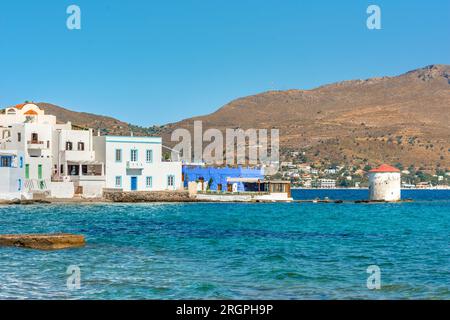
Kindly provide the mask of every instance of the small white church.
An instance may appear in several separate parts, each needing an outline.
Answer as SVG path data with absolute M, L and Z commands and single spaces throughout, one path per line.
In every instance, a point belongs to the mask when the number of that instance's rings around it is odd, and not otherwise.
M 370 170 L 368 174 L 369 182 L 369 200 L 374 201 L 382 201 L 393 202 L 401 200 L 401 175 L 400 170 L 396 168 L 389 165 L 384 164 L 379 167 L 371 170 Z

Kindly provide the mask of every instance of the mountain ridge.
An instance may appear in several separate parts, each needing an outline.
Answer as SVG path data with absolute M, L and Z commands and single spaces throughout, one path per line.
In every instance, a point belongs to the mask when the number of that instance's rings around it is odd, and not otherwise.
M 133 125 L 110 117 L 72 111 L 47 103 L 36 103 L 48 113 L 53 114 L 61 121 L 72 121 L 75 125 L 91 127 L 103 134 L 126 135 L 161 135 L 165 144 L 172 146 L 170 135 L 174 129 L 185 128 L 192 131 L 194 120 L 202 120 L 204 129 L 215 128 L 222 130 L 229 128 L 244 128 L 267 129 L 276 128 L 280 129 L 280 144 L 283 160 L 327 164 L 337 163 L 362 167 L 366 164 L 376 165 L 382 163 L 401 164 L 406 167 L 411 165 L 428 170 L 439 168 L 450 168 L 450 65 L 434 64 L 398 75 L 365 79 L 347 80 L 324 85 L 308 90 L 292 89 L 283 91 L 273 90 L 236 99 L 207 115 L 193 117 L 165 125 L 146 128 Z M 300 157 L 291 155 L 300 152 Z
M 179 127 L 191 130 L 194 120 L 203 120 L 204 130 L 212 127 L 220 129 L 240 127 L 244 129 L 253 128 L 270 128 L 275 127 L 280 129 L 280 143 L 284 160 L 290 160 L 289 153 L 300 151 L 306 157 L 301 157 L 296 161 L 348 164 L 360 166 L 366 164 L 401 163 L 405 166 L 423 167 L 430 170 L 444 167 L 449 169 L 450 107 L 450 65 L 430 65 L 395 76 L 343 81 L 325 85 L 309 90 L 270 91 L 234 100 L 208 115 L 195 117 L 167 125 L 163 133 L 168 139 L 168 133 L 175 128 Z

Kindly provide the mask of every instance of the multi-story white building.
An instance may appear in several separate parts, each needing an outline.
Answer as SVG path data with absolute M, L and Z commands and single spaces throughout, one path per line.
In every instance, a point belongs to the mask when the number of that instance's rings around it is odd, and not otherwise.
M 39 192 L 46 193 L 50 192 L 51 173 L 52 163 L 52 129 L 56 124 L 56 117 L 49 115 L 45 115 L 43 110 L 33 104 L 26 103 L 5 109 L 5 113 L 0 115 L 0 131 L 1 137 L 0 150 L 9 150 L 16 155 L 20 154 L 18 170 L 23 177 L 23 181 L 20 196 L 28 198 L 30 194 Z
M 54 143 L 53 154 L 53 181 L 68 181 L 74 183 L 74 194 L 85 197 L 101 197 L 104 189 L 106 180 L 104 163 L 96 160 L 93 139 L 93 133 L 92 129 L 73 129 L 71 124 L 58 129 L 53 132 Z
M 94 137 L 92 129 L 79 128 L 70 123 L 58 124 L 54 115 L 48 115 L 34 103 L 27 103 L 8 108 L 0 116 L 0 173 L 2 178 L 0 182 L 0 199 L 29 198 L 41 193 L 45 196 L 60 198 L 83 197 L 101 197 L 105 187 L 129 191 L 147 191 L 176 190 L 182 188 L 181 162 L 162 162 L 162 139 L 157 137 L 125 137 L 103 136 Z
M 95 163 L 95 155 L 92 142 L 92 130 L 74 130 L 70 122 L 63 124 L 57 124 L 55 115 L 48 115 L 36 105 L 32 103 L 25 103 L 8 108 L 0 116 L 0 150 L 9 150 L 13 153 L 20 155 L 19 167 L 23 172 L 23 185 L 20 196 L 27 197 L 31 194 L 41 193 L 47 196 L 68 198 L 73 197 L 75 193 L 87 197 L 100 196 L 105 183 L 104 168 L 103 164 Z
M 20 199 L 24 193 L 24 172 L 23 168 L 24 164 L 24 155 L 16 150 L 0 150 L 0 199 L 12 200 L 13 199 Z
M 312 187 L 323 189 L 335 189 L 336 187 L 336 180 L 332 179 L 318 179 L 314 181 L 313 181 L 312 185 L 314 186 Z
M 162 139 L 158 137 L 129 137 L 107 136 L 94 137 L 94 148 L 96 151 L 96 161 L 105 163 L 106 171 L 106 188 L 113 189 L 119 189 L 125 191 L 150 191 L 177 190 L 182 188 L 182 166 L 181 162 L 170 162 L 162 161 Z

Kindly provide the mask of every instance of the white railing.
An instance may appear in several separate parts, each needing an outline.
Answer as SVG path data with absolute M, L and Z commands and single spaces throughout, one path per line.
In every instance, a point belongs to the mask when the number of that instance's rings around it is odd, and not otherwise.
M 26 179 L 24 183 L 24 186 L 26 190 L 30 192 L 37 191 L 45 191 L 49 190 L 48 185 L 49 184 L 46 180 L 42 179 Z
M 83 181 L 105 181 L 106 179 L 107 178 L 103 175 L 80 175 L 76 176 L 68 176 L 70 180 L 70 181 L 74 182 Z
M 127 169 L 142 169 L 144 168 L 144 164 L 142 162 L 128 161 L 127 162 Z
M 31 149 L 47 149 L 47 146 L 45 142 L 44 141 L 40 141 L 32 140 L 31 141 L 27 141 L 28 148 Z

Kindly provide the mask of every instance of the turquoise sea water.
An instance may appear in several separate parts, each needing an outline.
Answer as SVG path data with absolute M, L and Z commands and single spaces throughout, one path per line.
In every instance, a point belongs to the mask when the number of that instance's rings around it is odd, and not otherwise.
M 0 233 L 72 232 L 84 234 L 88 240 L 85 248 L 48 252 L 11 248 L 0 248 L 0 299 L 32 298 L 36 299 L 315 299 L 450 299 L 450 192 L 430 193 L 417 191 L 412 193 L 416 202 L 396 204 L 317 204 L 310 203 L 274 204 L 145 204 L 14 206 L 0 206 Z M 66 288 L 66 270 L 71 264 L 81 267 L 81 289 L 72 291 Z M 366 288 L 367 276 L 366 270 L 369 265 L 378 265 L 381 269 L 381 290 L 371 291 Z M 319 196 L 332 196 L 324 190 Z

